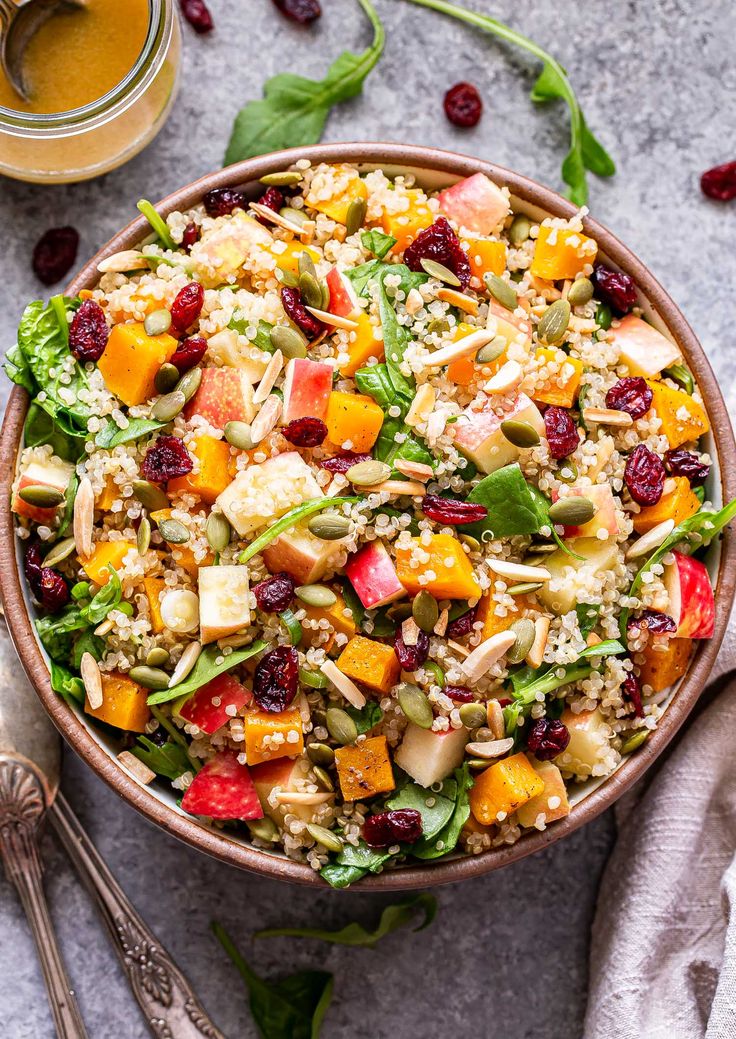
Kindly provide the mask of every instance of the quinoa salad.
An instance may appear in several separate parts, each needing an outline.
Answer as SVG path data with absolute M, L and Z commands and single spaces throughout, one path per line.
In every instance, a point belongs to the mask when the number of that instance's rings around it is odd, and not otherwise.
M 645 317 L 643 300 L 630 276 L 606 266 L 583 226 L 585 213 L 537 222 L 511 209 L 509 191 L 479 172 L 437 193 L 426 193 L 412 177 L 304 161 L 263 178 L 259 190 L 213 189 L 196 208 L 162 217 L 142 200 L 152 233 L 138 247 L 104 259 L 97 288 L 27 306 L 5 370 L 31 397 L 12 499 L 23 566 L 55 691 L 115 742 L 120 767 L 140 783 L 172 787 L 182 811 L 309 866 L 336 888 L 403 862 L 481 853 L 564 819 L 581 783 L 606 777 L 654 730 L 697 642 L 714 632 L 714 597 L 704 550 L 736 513 L 735 502 L 718 511 L 708 500 L 707 406 L 676 344 Z

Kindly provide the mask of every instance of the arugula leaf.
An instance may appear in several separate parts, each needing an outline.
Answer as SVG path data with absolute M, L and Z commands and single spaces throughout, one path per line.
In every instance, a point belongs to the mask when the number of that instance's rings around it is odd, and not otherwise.
M 580 105 L 565 70 L 557 60 L 532 40 L 493 18 L 441 0 L 409 0 L 419 5 L 430 8 L 483 29 L 510 43 L 522 47 L 543 62 L 543 68 L 532 90 L 531 98 L 536 104 L 555 99 L 563 99 L 570 110 L 570 148 L 562 164 L 562 178 L 569 187 L 568 196 L 577 205 L 585 204 L 588 197 L 586 171 L 590 171 L 599 176 L 606 177 L 615 174 L 615 165 L 603 146 L 594 136 L 586 124 Z
M 357 922 L 350 923 L 341 929 L 332 931 L 315 928 L 277 928 L 265 929 L 255 932 L 254 938 L 275 937 L 299 937 L 310 938 L 336 944 L 373 949 L 383 937 L 415 921 L 417 909 L 423 914 L 423 919 L 419 926 L 413 928 L 414 933 L 423 930 L 433 922 L 437 912 L 437 898 L 427 893 L 422 893 L 404 899 L 383 909 L 379 922 L 373 930 L 369 930 Z
M 95 437 L 95 445 L 100 448 L 111 449 L 123 444 L 134 442 L 163 428 L 167 423 L 145 418 L 130 418 L 127 428 L 121 429 L 114 420 L 108 418 L 105 424 Z
M 545 521 L 539 502 L 532 492 L 518 464 L 514 463 L 497 470 L 484 478 L 473 488 L 468 496 L 468 501 L 484 505 L 488 510 L 488 516 L 485 520 L 462 526 L 462 531 L 481 540 L 487 532 L 496 537 L 506 537 L 514 535 L 536 533 Z
M 246 563 L 282 533 L 309 517 L 327 508 L 348 503 L 356 503 L 362 499 L 358 496 L 339 496 L 311 500 L 292 509 L 274 523 L 239 554 L 239 563 Z
M 172 688 L 162 690 L 152 693 L 146 701 L 150 707 L 189 695 L 216 677 L 266 649 L 268 645 L 262 640 L 258 640 L 248 646 L 238 649 L 223 657 L 222 652 L 217 645 L 208 646 L 202 651 L 190 675 L 182 682 Z
M 420 859 L 427 860 L 441 857 L 451 853 L 455 848 L 460 837 L 461 832 L 470 814 L 469 791 L 473 785 L 473 780 L 470 774 L 468 763 L 465 763 L 455 771 L 454 775 L 457 786 L 457 793 L 453 812 L 447 824 L 431 839 L 425 836 L 411 848 L 411 854 Z
M 141 199 L 137 204 L 137 208 L 149 223 L 152 229 L 158 237 L 162 246 L 168 250 L 176 251 L 177 247 L 172 238 L 167 224 L 163 217 L 159 214 L 153 205 L 147 199 Z
M 131 752 L 154 772 L 173 781 L 190 769 L 190 762 L 183 748 L 169 738 L 161 747 L 154 743 L 147 737 L 143 735 L 137 736 L 138 744 L 131 748 Z
M 237 115 L 225 157 L 225 166 L 250 157 L 285 148 L 316 143 L 320 140 L 325 124 L 333 106 L 360 94 L 365 79 L 381 57 L 385 39 L 384 30 L 370 0 L 358 0 L 373 28 L 373 40 L 370 46 L 360 54 L 345 51 L 333 62 L 323 80 L 314 80 L 291 73 L 283 73 L 268 80 L 263 89 L 263 100 L 248 103 Z
M 76 676 L 66 667 L 52 659 L 50 670 L 50 677 L 52 689 L 60 695 L 71 706 L 77 706 L 84 703 L 85 697 L 84 685 L 80 677 Z
M 398 241 L 395 238 L 376 229 L 361 233 L 361 241 L 365 249 L 369 250 L 379 259 L 383 259 Z
M 29 407 L 24 426 L 23 438 L 26 447 L 30 447 L 49 444 L 52 448 L 54 455 L 66 461 L 75 462 L 84 454 L 84 437 L 71 436 L 58 426 L 53 417 L 49 414 L 39 405 L 33 401 Z
M 112 609 L 119 605 L 122 599 L 122 585 L 116 569 L 109 563 L 107 568 L 111 575 L 106 584 L 102 586 L 89 603 L 81 609 L 81 615 L 87 623 L 94 626 L 104 620 Z
M 348 704 L 344 709 L 352 718 L 355 721 L 359 736 L 368 732 L 378 724 L 382 720 L 384 712 L 376 701 L 368 701 L 362 710 Z

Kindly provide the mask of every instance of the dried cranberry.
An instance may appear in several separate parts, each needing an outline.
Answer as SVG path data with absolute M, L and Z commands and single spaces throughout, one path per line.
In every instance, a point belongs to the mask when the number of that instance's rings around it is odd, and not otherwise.
M 284 286 L 281 290 L 281 299 L 283 308 L 288 317 L 293 321 L 310 340 L 318 337 L 324 329 L 324 325 L 306 310 L 302 297 L 298 289 L 292 287 Z
M 282 192 L 274 186 L 270 186 L 262 196 L 257 200 L 258 204 L 279 213 L 284 204 L 284 197 Z M 268 223 L 262 217 L 258 216 L 257 218 L 259 222 L 264 224 Z
M 642 701 L 642 693 L 641 684 L 638 678 L 631 672 L 628 671 L 621 688 L 623 699 L 632 705 L 635 716 L 640 717 L 644 717 L 644 711 Z
M 95 362 L 101 357 L 106 347 L 109 335 L 109 329 L 102 308 L 94 300 L 88 299 L 83 301 L 81 305 L 75 314 L 69 329 L 69 347 L 72 354 L 82 363 Z
M 42 606 L 50 612 L 56 612 L 62 608 L 69 602 L 70 594 L 66 579 L 56 570 L 49 567 L 42 567 L 40 576 L 40 580 L 36 594 Z
M 183 476 L 192 471 L 193 461 L 182 439 L 176 436 L 164 434 L 159 436 L 153 445 L 149 447 L 141 465 L 141 473 L 145 479 L 154 482 L 163 482 L 173 478 Z
M 189 253 L 194 244 L 199 240 L 200 232 L 198 225 L 193 221 L 187 224 L 184 230 L 182 238 L 181 245 L 185 252 Z
M 27 580 L 36 595 L 36 588 L 40 586 L 41 572 L 43 565 L 43 555 L 39 541 L 30 542 L 25 552 L 24 559 L 24 572 Z
M 363 830 L 363 838 L 368 845 L 375 848 L 386 847 L 398 843 L 411 844 L 420 839 L 423 833 L 421 813 L 415 809 L 396 809 L 369 816 L 365 819 Z
M 207 213 L 213 217 L 228 215 L 236 209 L 246 209 L 246 198 L 241 192 L 231 188 L 215 188 L 206 193 L 202 199 Z
M 332 474 L 345 474 L 352 466 L 361 462 L 371 460 L 372 456 L 366 453 L 359 453 L 348 452 L 326 459 L 321 460 L 318 464 Z
M 36 275 L 43 284 L 48 285 L 54 284 L 63 278 L 72 267 L 76 259 L 79 242 L 79 235 L 75 228 L 68 226 L 48 229 L 37 242 L 33 251 L 32 266 Z
M 698 456 L 682 448 L 677 448 L 665 451 L 664 460 L 666 470 L 676 476 L 683 476 L 687 478 L 692 486 L 703 485 L 710 472 L 710 464 L 702 462 Z
M 475 623 L 477 608 L 473 608 L 457 618 L 449 622 L 446 631 L 446 637 L 450 639 L 455 639 L 467 636 L 473 631 L 473 624 Z
M 634 419 L 639 419 L 650 409 L 653 398 L 653 392 L 642 377 L 626 377 L 618 380 L 608 391 L 606 397 L 606 408 L 627 412 Z
M 454 125 L 466 128 L 475 126 L 481 118 L 483 105 L 481 97 L 476 87 L 468 82 L 459 82 L 448 90 L 444 98 L 444 109 L 448 118 Z
M 315 417 L 305 417 L 291 421 L 282 431 L 283 436 L 292 444 L 298 447 L 311 448 L 321 445 L 327 437 L 327 426 L 323 421 Z
M 475 698 L 472 691 L 458 686 L 445 686 L 442 690 L 443 694 L 447 696 L 455 702 L 458 703 L 464 703 L 473 702 Z
M 178 332 L 183 333 L 199 318 L 204 302 L 204 290 L 201 284 L 195 282 L 191 282 L 179 291 L 171 307 L 171 318 L 174 329 Z
M 254 697 L 258 705 L 265 711 L 277 713 L 286 709 L 293 701 L 298 689 L 298 654 L 296 648 L 289 646 L 281 646 L 266 653 L 257 665 L 254 675 L 253 688 Z
M 294 597 L 295 591 L 295 582 L 288 573 L 281 572 L 256 584 L 252 589 L 254 593 L 258 607 L 265 612 L 281 612 L 289 607 Z
M 214 26 L 213 20 L 210 12 L 203 0 L 180 0 L 180 4 L 183 16 L 198 34 L 205 34 L 211 31 Z
M 403 671 L 414 672 L 426 662 L 429 652 L 429 636 L 424 632 L 420 630 L 417 636 L 417 641 L 415 645 L 406 645 L 400 631 L 395 635 L 394 648 Z
M 404 261 L 411 271 L 422 271 L 421 259 L 430 259 L 440 263 L 453 272 L 459 280 L 462 289 L 466 288 L 470 280 L 471 273 L 468 259 L 460 244 L 459 239 L 445 217 L 439 217 L 430 227 L 420 232 L 404 253 Z
M 677 629 L 677 624 L 671 616 L 662 612 L 647 609 L 643 611 L 636 617 L 629 620 L 627 626 L 627 631 L 639 630 L 644 627 L 652 634 L 656 634 L 675 633 Z
M 427 493 L 422 499 L 421 510 L 431 520 L 448 525 L 457 525 L 481 521 L 487 518 L 488 510 L 486 506 L 470 502 L 459 501 Z
M 736 160 L 714 167 L 701 175 L 701 189 L 706 196 L 717 201 L 730 201 L 736 198 Z
M 274 4 L 283 14 L 299 24 L 306 24 L 314 21 L 321 16 L 321 8 L 319 0 L 273 0 Z
M 181 341 L 178 346 L 170 361 L 181 373 L 188 371 L 202 360 L 207 348 L 207 340 L 201 336 L 194 336 Z
M 627 313 L 637 304 L 637 293 L 635 284 L 630 276 L 622 272 L 612 270 L 602 266 L 597 266 L 594 272 L 593 279 L 597 289 L 597 295 L 610 305 L 619 316 Z
M 563 752 L 568 746 L 570 739 L 570 734 L 567 728 L 561 721 L 545 718 L 539 718 L 532 723 L 528 732 L 527 739 L 528 748 L 538 760 L 550 760 Z
M 625 465 L 624 480 L 633 500 L 643 506 L 650 506 L 656 504 L 662 496 L 666 474 L 664 464 L 661 458 L 643 444 L 639 444 L 629 456 Z
M 578 447 L 580 439 L 577 427 L 568 409 L 553 405 L 549 405 L 544 412 L 545 435 L 548 442 L 551 456 L 556 459 L 562 459 L 573 453 Z

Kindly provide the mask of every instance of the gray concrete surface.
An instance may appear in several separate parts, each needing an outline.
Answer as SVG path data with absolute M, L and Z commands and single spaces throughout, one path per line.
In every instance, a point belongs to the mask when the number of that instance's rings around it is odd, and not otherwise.
M 335 999 L 322 1032 L 329 1039 L 399 1036 L 409 1039 L 462 1034 L 487 1037 L 565 1039 L 580 1035 L 586 994 L 588 936 L 600 874 L 613 839 L 613 818 L 605 816 L 538 857 L 465 885 L 439 890 L 440 914 L 431 932 L 391 936 L 374 952 L 327 947 L 313 943 L 251 942 L 254 929 L 276 924 L 339 925 L 353 916 L 374 920 L 386 898 L 299 890 L 237 872 L 195 853 L 144 821 L 112 795 L 69 751 L 64 768 L 64 790 L 128 893 L 192 979 L 216 1020 L 230 1038 L 255 1036 L 241 982 L 208 932 L 211 918 L 226 921 L 254 966 L 267 977 L 317 963 L 335 971 Z M 619 174 L 609 182 L 591 181 L 591 209 L 648 262 L 689 317 L 726 387 L 733 387 L 736 375 L 732 336 L 736 209 L 704 201 L 697 185 L 701 170 L 733 157 L 736 10 L 730 0 L 628 0 L 590 0 L 586 5 L 548 0 L 477 0 L 475 7 L 512 23 L 550 48 L 568 69 L 591 125 L 616 157 Z M 218 28 L 208 39 L 185 31 L 184 80 L 172 117 L 158 139 L 131 164 L 93 183 L 47 188 L 1 182 L 3 347 L 10 345 L 23 303 L 42 292 L 28 267 L 32 245 L 46 227 L 71 222 L 82 233 L 81 262 L 130 218 L 140 195 L 155 199 L 219 165 L 238 104 L 257 96 L 265 77 L 286 68 L 317 76 L 342 47 L 363 47 L 367 32 L 354 0 L 323 0 L 324 18 L 309 32 L 284 24 L 268 0 L 209 0 Z M 535 110 L 526 97 L 537 67 L 526 56 L 474 31 L 398 0 L 375 0 L 388 32 L 387 52 L 361 97 L 335 111 L 326 131 L 326 140 L 387 139 L 450 147 L 496 161 L 557 187 L 569 122 L 561 105 Z M 50 903 L 92 1039 L 143 1039 L 146 1033 L 96 919 L 64 857 L 49 837 L 45 846 Z M 0 1022 L 6 1039 L 49 1039 L 53 1031 L 27 927 L 9 885 L 0 880 Z M 440 106 L 445 89 L 461 78 L 476 82 L 486 101 L 485 115 L 478 129 L 462 132 L 447 124 Z M 11 682 L 20 670 L 4 642 L 4 672 Z

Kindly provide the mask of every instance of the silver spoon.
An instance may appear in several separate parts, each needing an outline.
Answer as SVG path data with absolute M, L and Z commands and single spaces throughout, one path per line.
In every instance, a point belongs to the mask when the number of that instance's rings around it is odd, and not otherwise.
M 61 740 L 57 732 L 11 654 L 4 638 L 0 644 L 0 854 L 8 877 L 18 889 L 36 944 L 59 1039 L 87 1039 L 87 1034 L 59 950 L 43 892 L 39 837 L 46 813 L 101 914 L 136 999 L 154 1037 L 170 1036 L 182 1039 L 226 1039 L 209 1018 L 182 972 L 127 899 L 59 790 Z
M 85 6 L 84 0 L 0 0 L 0 64 L 6 77 L 14 89 L 25 102 L 31 99 L 24 73 L 23 60 L 26 47 L 28 43 L 42 25 L 59 11 L 79 9 Z

